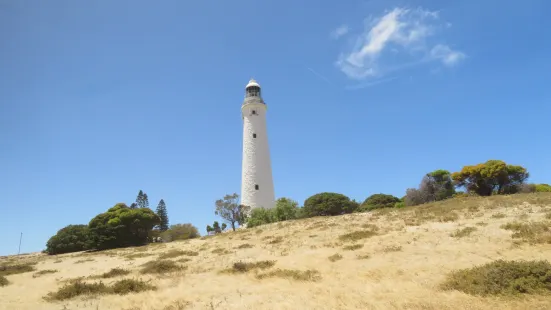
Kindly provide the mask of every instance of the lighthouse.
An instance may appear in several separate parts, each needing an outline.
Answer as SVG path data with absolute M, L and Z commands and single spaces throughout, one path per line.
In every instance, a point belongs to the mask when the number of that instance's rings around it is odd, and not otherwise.
M 245 98 L 241 108 L 243 123 L 243 145 L 241 199 L 241 204 L 255 208 L 261 207 L 266 208 L 272 208 L 275 203 L 274 189 L 272 173 L 266 122 L 266 117 L 267 107 L 261 96 L 261 86 L 252 78 L 245 88 Z

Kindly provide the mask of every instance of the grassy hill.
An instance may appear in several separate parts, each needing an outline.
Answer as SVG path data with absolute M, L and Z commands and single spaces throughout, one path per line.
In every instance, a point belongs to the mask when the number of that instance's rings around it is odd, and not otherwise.
M 0 273 L 8 283 L 0 284 L 0 309 L 160 309 L 478 309 L 551 309 L 550 295 L 525 294 L 493 296 L 469 279 L 474 275 L 458 274 L 450 280 L 449 275 L 455 271 L 482 265 L 498 260 L 551 260 L 551 193 L 539 193 L 481 198 L 469 197 L 401 209 L 390 209 L 333 217 L 321 217 L 279 223 L 186 241 L 91 253 L 76 253 L 54 256 L 35 254 L 16 257 L 3 257 L 0 261 Z M 502 271 L 496 269 L 484 276 L 501 278 Z M 529 280 L 513 287 L 536 287 Z M 451 289 L 455 285 L 462 286 L 467 293 Z

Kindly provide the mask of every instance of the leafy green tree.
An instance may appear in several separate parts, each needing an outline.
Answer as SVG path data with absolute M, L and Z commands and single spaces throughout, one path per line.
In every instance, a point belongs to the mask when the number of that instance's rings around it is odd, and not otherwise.
M 214 232 L 213 226 L 212 228 L 210 225 L 207 225 L 206 230 L 208 235 L 209 234 L 211 233 L 209 232 Z
M 362 212 L 382 208 L 390 208 L 394 207 L 396 203 L 400 202 L 400 199 L 392 195 L 384 194 L 374 194 L 365 199 L 358 209 L 358 211 Z
M 169 241 L 184 240 L 196 238 L 200 237 L 198 229 L 190 223 L 180 224 L 171 225 L 169 229 L 161 233 L 161 238 L 165 241 Z M 208 232 L 208 227 L 207 230 Z
M 421 190 L 426 192 L 429 201 L 438 201 L 446 199 L 452 197 L 455 193 L 455 188 L 451 177 L 451 173 L 447 170 L 439 169 L 441 170 L 436 170 L 427 174 L 421 184 L 420 189 Z
M 535 192 L 551 192 L 551 185 L 545 184 L 536 184 L 535 187 Z
M 487 162 L 470 166 L 464 166 L 460 172 L 456 172 L 452 174 L 452 178 L 456 186 L 463 187 L 470 193 L 475 193 L 481 196 L 489 196 L 493 194 L 509 194 L 518 192 L 519 188 L 530 175 L 524 167 L 515 165 L 509 165 L 500 160 L 488 160 Z
M 118 203 L 106 212 L 98 215 L 91 220 L 89 224 L 90 234 L 90 247 L 99 250 L 132 246 L 137 246 L 146 244 L 153 227 L 160 224 L 160 219 L 153 211 L 148 208 L 142 208 L 132 209 L 123 203 Z
M 275 213 L 274 215 L 273 209 L 269 209 L 258 207 L 260 208 L 253 208 L 250 213 L 250 215 L 247 221 L 247 228 L 251 228 L 271 223 L 276 222 Z
M 358 207 L 358 203 L 352 200 L 348 197 L 342 194 L 336 193 L 326 192 L 322 192 L 314 195 L 306 199 L 304 205 L 303 210 L 307 216 L 311 217 L 316 216 L 329 216 L 345 214 L 354 212 Z
M 221 199 L 217 200 L 215 203 L 215 214 L 219 216 L 231 225 L 233 232 L 236 228 L 236 223 L 240 225 L 244 224 L 247 218 L 250 211 L 250 207 L 242 205 L 238 203 L 239 197 L 238 193 L 235 193 L 231 195 L 226 195 Z
M 298 202 L 286 197 L 283 197 L 276 200 L 275 207 L 273 210 L 274 217 L 276 221 L 284 221 L 289 220 L 296 219 L 299 211 Z
M 214 221 L 213 226 L 213 230 L 216 234 L 221 233 L 222 230 L 221 229 L 218 221 Z
M 82 251 L 88 249 L 88 245 L 90 236 L 88 225 L 69 225 L 59 230 L 54 236 L 53 236 L 47 241 L 45 253 L 52 255 L 68 253 Z
M 156 211 L 156 214 L 159 216 L 160 220 L 159 229 L 162 233 L 163 232 L 169 229 L 169 220 L 166 205 L 163 199 L 161 199 L 158 204 Z

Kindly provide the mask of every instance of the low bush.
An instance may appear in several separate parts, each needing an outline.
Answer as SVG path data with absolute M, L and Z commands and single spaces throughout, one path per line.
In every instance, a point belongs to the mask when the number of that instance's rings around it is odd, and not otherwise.
M 551 223 L 547 222 L 531 222 L 527 223 L 513 222 L 501 226 L 501 228 L 514 231 L 511 237 L 515 239 L 520 239 L 525 242 L 532 244 L 545 243 L 551 243 Z
M 350 241 L 350 242 L 372 237 L 378 234 L 375 231 L 371 230 L 364 230 L 360 231 L 356 231 L 339 236 L 340 241 Z
M 257 274 L 256 276 L 258 279 L 262 279 L 274 277 L 290 279 L 300 281 L 317 281 L 321 279 L 320 273 L 316 270 L 305 270 L 305 271 L 285 269 L 276 269 L 276 270 L 266 273 Z
M 547 261 L 509 261 L 499 260 L 484 265 L 462 270 L 455 271 L 449 274 L 445 282 L 441 284 L 442 289 L 447 290 L 457 290 L 468 294 L 484 296 L 493 295 L 543 294 L 547 294 L 551 293 L 551 264 Z
M 87 250 L 90 237 L 90 233 L 89 229 L 87 225 L 69 225 L 59 230 L 54 236 L 53 236 L 47 241 L 46 248 L 45 252 L 51 255 L 68 253 L 82 251 Z
M 364 212 L 376 209 L 387 208 L 393 208 L 398 203 L 402 201 L 393 195 L 381 194 L 374 194 L 365 199 L 365 200 L 356 211 L 359 212 Z
M 199 238 L 200 236 L 198 229 L 190 223 L 180 224 L 171 225 L 169 229 L 159 234 L 164 241 L 174 241 L 191 239 L 195 238 Z
M 303 209 L 305 216 L 311 217 L 318 216 L 332 216 L 345 214 L 354 212 L 359 206 L 357 202 L 342 194 L 337 193 L 323 192 L 310 197 L 305 200 Z
M 46 274 L 49 274 L 58 272 L 58 270 L 42 270 L 40 271 L 39 271 L 33 274 L 33 278 L 36 278 Z
M 184 268 L 179 265 L 173 261 L 169 260 L 156 260 L 145 263 L 141 271 L 142 274 L 161 274 L 173 272 L 182 270 Z
M 57 292 L 49 293 L 45 298 L 46 300 L 53 301 L 58 301 L 70 299 L 78 296 L 87 295 L 99 295 L 109 293 L 109 287 L 102 282 L 96 283 L 85 283 L 80 280 L 76 280 L 69 283 L 60 288 Z
M 113 294 L 123 295 L 131 293 L 136 293 L 149 290 L 155 290 L 156 287 L 145 282 L 141 280 L 129 279 L 124 279 L 114 283 L 110 288 Z
M 21 263 L 23 264 L 5 265 L 0 266 L 0 276 L 4 276 L 23 273 L 35 271 L 34 264 L 35 263 Z
M 337 253 L 328 257 L 329 261 L 334 262 L 338 261 L 339 260 L 343 259 L 343 256 Z
M 125 269 L 119 268 L 114 268 L 109 271 L 104 273 L 99 276 L 101 278 L 111 278 L 119 276 L 123 276 L 129 274 L 130 272 L 130 271 Z
M 0 287 L 1 287 L 5 286 L 9 284 L 9 281 L 5 277 L 0 275 Z
M 105 285 L 103 282 L 91 283 L 82 282 L 79 278 L 78 280 L 72 281 L 62 287 L 56 292 L 50 293 L 44 298 L 49 301 L 60 301 L 74 298 L 82 295 L 93 296 L 108 294 L 117 294 L 122 295 L 156 289 L 155 287 L 141 280 L 125 279 L 118 281 L 109 286 Z
M 170 250 L 170 251 L 163 253 L 160 256 L 159 254 L 159 259 L 166 259 L 173 258 L 181 256 L 186 255 L 187 252 L 186 251 L 178 250 Z
M 276 262 L 277 261 L 271 261 L 265 260 L 267 261 L 251 262 L 237 262 L 232 265 L 232 268 L 224 270 L 224 272 L 233 273 L 245 273 L 254 270 L 261 269 L 261 270 L 270 268 L 274 266 Z
M 364 245 L 362 244 L 355 244 L 353 245 L 345 246 L 344 245 L 343 250 L 352 251 L 362 248 L 363 248 Z
M 466 228 L 459 229 L 450 235 L 453 237 L 458 238 L 462 238 L 468 236 L 472 233 L 477 230 L 476 227 L 464 227 Z

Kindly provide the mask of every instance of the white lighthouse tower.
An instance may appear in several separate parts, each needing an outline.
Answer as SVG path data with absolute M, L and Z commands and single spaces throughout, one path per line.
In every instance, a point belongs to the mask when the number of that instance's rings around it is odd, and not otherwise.
M 245 98 L 241 108 L 243 121 L 243 147 L 242 170 L 241 199 L 241 204 L 255 208 L 259 207 L 268 208 L 272 208 L 275 203 L 274 189 L 268 140 L 266 122 L 266 115 L 267 107 L 262 98 L 260 85 L 252 78 L 245 88 Z

